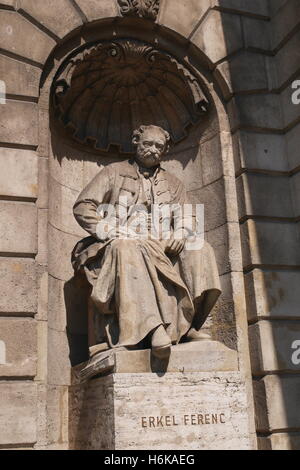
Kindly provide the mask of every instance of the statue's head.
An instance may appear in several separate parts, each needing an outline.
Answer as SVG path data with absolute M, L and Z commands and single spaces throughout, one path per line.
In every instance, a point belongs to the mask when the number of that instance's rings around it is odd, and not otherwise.
M 136 148 L 136 159 L 139 164 L 146 168 L 151 168 L 157 166 L 162 160 L 164 156 L 169 150 L 169 146 L 170 136 L 168 132 L 157 126 L 153 125 L 143 126 L 133 132 L 133 143 Z

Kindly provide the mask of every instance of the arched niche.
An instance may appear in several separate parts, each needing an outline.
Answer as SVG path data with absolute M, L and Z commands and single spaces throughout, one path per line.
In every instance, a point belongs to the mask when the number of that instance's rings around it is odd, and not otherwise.
M 49 255 L 49 320 L 54 327 L 61 328 L 66 325 L 67 337 L 66 351 L 70 349 L 70 364 L 75 365 L 87 359 L 87 309 L 89 290 L 83 279 L 74 279 L 70 259 L 71 252 L 77 241 L 87 235 L 77 224 L 73 218 L 72 207 L 79 193 L 105 165 L 129 157 L 131 149 L 123 145 L 126 140 L 112 141 L 107 145 L 98 144 L 95 131 L 91 134 L 92 119 L 87 127 L 89 131 L 85 134 L 74 117 L 70 120 L 66 112 L 68 103 L 63 105 L 59 98 L 63 96 L 67 87 L 72 85 L 66 71 L 72 60 L 82 61 L 82 54 L 91 54 L 99 44 L 112 44 L 122 44 L 127 41 L 140 42 L 153 48 L 157 53 L 172 56 L 178 69 L 189 71 L 191 81 L 195 80 L 201 93 L 201 99 L 193 103 L 200 106 L 187 118 L 181 135 L 173 133 L 171 150 L 164 163 L 165 168 L 177 175 L 185 183 L 192 202 L 205 204 L 205 225 L 206 237 L 215 250 L 223 292 L 221 299 L 204 327 L 211 331 L 214 339 L 219 340 L 232 349 L 239 349 L 243 341 L 243 336 L 238 334 L 243 328 L 245 312 L 240 240 L 237 207 L 231 134 L 222 96 L 209 69 L 209 62 L 197 48 L 178 35 L 161 26 L 154 26 L 143 20 L 121 19 L 116 23 L 106 20 L 89 28 L 81 37 L 79 32 L 54 51 L 46 65 L 41 83 L 41 102 L 42 115 L 45 123 L 40 148 L 49 153 L 49 222 L 48 227 Z M 113 108 L 109 120 L 113 124 Z M 75 117 L 80 113 L 80 105 L 76 110 Z

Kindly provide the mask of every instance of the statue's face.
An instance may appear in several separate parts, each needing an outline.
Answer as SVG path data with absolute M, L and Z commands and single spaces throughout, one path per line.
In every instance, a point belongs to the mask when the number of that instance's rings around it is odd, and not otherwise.
M 161 161 L 164 155 L 166 148 L 166 144 L 167 144 L 165 135 L 157 128 L 151 128 L 144 131 L 137 145 L 137 150 L 136 159 L 143 167 L 147 168 L 151 168 L 158 165 Z

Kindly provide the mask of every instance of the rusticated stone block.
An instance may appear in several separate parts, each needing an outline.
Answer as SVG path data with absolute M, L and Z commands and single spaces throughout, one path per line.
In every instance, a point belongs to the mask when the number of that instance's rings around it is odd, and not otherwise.
M 223 62 L 217 66 L 215 74 L 220 73 L 225 80 L 230 91 L 232 93 L 247 91 L 268 90 L 268 80 L 266 68 L 266 62 L 264 56 L 246 51 L 244 53 L 233 57 L 227 62 Z M 256 71 L 255 75 L 253 72 L 254 68 Z
M 244 267 L 263 264 L 263 265 L 300 266 L 299 240 L 298 240 L 297 225 L 293 223 L 248 220 L 241 227 L 242 238 L 243 258 Z
M 299 305 L 300 303 L 300 292 L 298 288 L 300 281 L 300 272 L 296 271 L 263 271 L 256 269 L 245 275 L 245 279 L 247 302 L 247 309 L 249 322 L 264 318 L 269 319 L 300 319 Z
M 262 379 L 254 382 L 254 397 L 256 409 L 256 414 L 257 430 L 260 432 L 273 432 L 279 430 L 297 429 L 300 428 L 300 418 L 299 414 L 300 400 L 299 390 L 300 384 L 300 377 L 293 375 L 280 377 L 275 375 L 269 375 Z
M 282 129 L 284 124 L 283 121 L 283 115 L 281 108 L 280 96 L 276 94 L 259 94 L 255 95 L 237 96 L 231 100 L 228 106 L 230 121 L 232 129 L 236 129 L 238 127 L 260 129 Z
M 1 11 L 0 36 L 0 42 L 3 49 L 32 60 L 38 63 L 43 64 L 49 55 L 56 43 L 55 41 L 46 34 L 41 31 L 18 13 L 9 11 Z M 21 30 L 23 34 L 19 34 Z
M 238 12 L 242 14 L 245 13 L 262 16 L 268 19 L 269 15 L 269 10 L 267 2 L 259 0 L 251 0 L 251 3 L 247 0 L 212 0 L 212 5 L 219 6 L 225 9 L 234 10 L 232 11 Z
M 298 32 L 279 50 L 274 59 L 276 61 L 278 81 L 278 88 L 283 86 L 283 84 L 289 81 L 292 76 L 298 71 L 299 67 L 298 67 L 300 55 L 299 49 L 300 37 L 300 33 Z M 283 29 L 287 34 L 290 30 L 283 28 Z M 280 20 L 282 25 L 284 24 L 282 17 Z M 298 7 L 300 9 L 300 3 Z M 288 84 L 290 88 L 290 83 L 288 83 Z M 290 58 L 293 57 L 293 60 Z
M 35 152 L 24 150 L 9 149 L 3 148 L 0 152 L 0 164 L 1 168 L 0 179 L 0 195 L 3 196 L 16 197 L 37 198 L 38 192 L 38 158 Z
M 35 320 L 27 319 L 1 318 L 0 321 L 0 342 L 2 341 L 5 345 L 6 352 L 4 361 L 0 362 L 0 377 L 15 377 L 19 376 L 28 377 L 34 377 L 36 374 L 37 350 L 37 332 Z
M 66 332 L 60 332 L 49 328 L 48 333 L 48 383 L 51 385 L 70 385 L 71 367 L 69 356 L 70 355 L 68 339 Z
M 37 253 L 37 210 L 35 205 L 31 203 L 0 201 L 0 252 L 9 253 L 33 254 Z
M 249 337 L 252 371 L 253 375 L 257 376 L 276 371 L 299 371 L 300 365 L 300 322 L 289 322 L 269 321 L 263 320 L 249 327 Z M 294 345 L 296 341 L 299 341 L 299 364 L 293 358 L 296 354 L 292 346 Z
M 37 439 L 37 428 L 36 424 L 37 418 L 37 385 L 32 382 L 14 382 L 2 382 L 1 387 L 0 418 L 0 445 L 15 445 L 34 444 Z
M 71 387 L 70 406 L 70 415 L 71 419 L 70 432 L 71 448 L 82 449 L 144 449 L 152 450 L 167 449 L 178 450 L 207 449 L 252 449 L 245 384 L 239 373 L 213 372 L 199 372 L 197 373 L 167 373 L 162 376 L 154 374 L 117 374 L 91 381 L 81 386 Z
M 41 70 L 38 68 L 28 64 L 17 61 L 9 57 L 0 54 L 0 75 L 6 86 L 6 93 L 10 94 L 33 97 L 39 97 L 39 85 Z
M 18 0 L 18 9 L 27 13 L 28 14 L 59 37 L 62 38 L 82 24 L 81 18 L 69 0 L 43 0 L 43 2 L 37 2 L 34 0 Z
M 286 157 L 287 152 L 285 139 L 284 135 L 255 133 L 243 131 L 238 131 L 234 136 L 235 148 L 238 150 L 234 153 L 235 159 L 236 172 L 245 169 L 270 170 L 273 171 L 288 171 L 289 169 L 288 161 Z
M 210 0 L 203 0 L 200 2 L 197 0 L 165 0 L 162 4 L 158 22 L 163 25 L 183 35 L 184 37 L 189 38 L 189 37 L 201 19 L 210 7 Z
M 245 17 L 241 19 L 243 27 L 246 48 L 250 48 L 255 50 L 259 50 L 268 51 L 272 50 L 270 28 L 270 23 L 265 21 L 260 20 L 253 18 L 247 18 Z
M 35 146 L 38 145 L 38 113 L 37 104 L 34 103 L 17 101 L 7 100 L 5 106 L 1 106 L 1 117 L 0 138 L 0 142 L 29 145 Z
M 294 30 L 299 24 L 300 10 L 300 3 L 296 0 L 290 0 L 285 3 L 283 8 L 281 8 L 280 12 L 277 12 L 272 19 L 271 23 L 272 43 L 273 49 L 277 48 L 280 44 L 290 32 Z M 289 60 L 290 64 L 294 62 L 293 60 Z M 297 50 L 294 51 L 297 53 Z
M 212 63 L 217 62 L 243 47 L 243 42 L 240 18 L 236 15 L 225 13 L 221 13 L 212 9 L 193 35 L 192 40 L 195 45 L 199 47 Z
M 291 130 L 286 135 L 287 148 L 288 158 L 290 169 L 290 170 L 294 170 L 298 167 L 300 167 L 299 143 L 300 128 L 300 124 L 298 124 Z
M 8 313 L 35 313 L 37 310 L 37 296 L 36 273 L 36 267 L 33 260 L 12 259 L 8 258 L 2 258 L 0 265 L 0 277 L 2 289 L 2 294 L 0 298 L 0 307 L 1 315 Z
M 94 0 L 76 0 L 77 4 L 83 12 L 89 21 L 91 21 L 99 19 L 113 17 L 121 15 L 117 6 L 117 0 L 100 0 L 102 1 Z
M 296 433 L 290 432 L 292 433 L 275 433 L 271 435 L 267 438 L 260 438 L 261 441 L 260 446 L 260 450 L 300 450 L 300 432 L 294 432 Z
M 239 206 L 239 217 L 243 218 L 246 216 L 260 216 L 290 218 L 294 217 L 291 195 L 290 178 L 287 176 L 270 176 L 259 174 L 245 173 L 238 178 L 237 182 L 237 186 Z

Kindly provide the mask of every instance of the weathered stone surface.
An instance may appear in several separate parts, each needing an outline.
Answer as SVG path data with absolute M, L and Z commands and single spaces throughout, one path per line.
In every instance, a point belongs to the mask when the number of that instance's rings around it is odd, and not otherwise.
M 39 209 L 48 209 L 49 205 L 48 196 L 48 190 L 49 166 L 49 162 L 47 158 L 42 158 L 41 156 L 38 160 L 38 178 L 39 182 L 38 193 L 38 198 L 37 205 Z
M 168 361 L 163 361 L 151 356 L 151 350 L 129 351 L 106 351 L 99 354 L 86 363 L 79 366 L 74 371 L 74 377 L 75 381 L 84 381 L 93 376 L 105 373 L 109 370 L 117 374 L 124 373 L 149 373 L 153 372 L 157 373 L 174 372 L 213 372 L 214 370 L 223 371 L 231 371 L 238 370 L 237 353 L 216 341 L 205 340 L 181 344 L 172 347 L 170 356 Z M 198 360 L 201 356 L 201 361 Z
M 49 308 L 48 321 L 49 327 L 61 332 L 65 332 L 68 327 L 68 333 L 80 335 L 87 334 L 87 329 L 88 301 L 86 289 L 88 287 L 78 279 L 74 280 L 69 283 L 64 282 L 49 276 Z
M 0 341 L 4 342 L 6 350 L 6 356 L 5 361 L 0 362 L 0 377 L 16 377 L 20 376 L 25 377 L 34 377 L 36 374 L 37 350 L 37 326 L 35 320 L 26 319 L 0 318 Z
M 0 54 L 0 73 L 1 79 L 6 83 L 6 93 L 10 94 L 33 97 L 38 97 L 39 93 L 39 85 L 41 70 L 38 68 L 28 64 L 17 61 L 9 57 Z
M 211 231 L 206 234 L 207 241 L 209 242 L 214 249 L 220 276 L 221 275 L 233 271 L 242 271 L 242 267 L 240 249 L 240 237 L 239 224 L 234 222 L 226 224 Z
M 269 265 L 296 266 L 300 266 L 300 255 L 298 247 L 299 244 L 296 224 L 293 223 L 258 221 L 249 220 L 241 226 L 244 268 L 253 265 Z
M 270 171 L 288 171 L 289 169 L 288 161 L 286 157 L 287 152 L 285 139 L 283 135 L 269 134 L 265 134 L 242 131 L 238 131 L 234 136 L 234 142 L 237 150 L 234 155 L 235 159 L 236 170 L 237 172 L 243 169 L 272 170 Z
M 294 433 L 275 433 L 266 438 L 260 438 L 259 446 L 259 450 L 300 450 L 300 433 Z
M 287 150 L 288 158 L 290 169 L 290 170 L 294 170 L 298 167 L 300 167 L 299 145 L 299 140 L 300 124 L 297 124 L 291 131 L 286 134 Z
M 51 177 L 49 187 L 49 220 L 52 225 L 63 232 L 69 233 L 84 238 L 87 234 L 79 225 L 76 221 L 73 215 L 73 207 L 79 195 L 79 192 L 71 189 L 57 182 L 57 181 Z
M 20 56 L 25 57 L 41 64 L 43 64 L 46 59 L 55 45 L 55 41 L 40 30 L 23 17 L 15 12 L 5 11 L 1 11 L 0 39 L 1 47 Z M 21 30 L 23 34 L 19 34 Z
M 259 174 L 245 173 L 237 179 L 237 187 L 239 207 L 239 217 L 243 218 L 247 216 L 260 216 L 284 218 L 292 218 L 294 215 L 293 211 L 291 195 L 290 178 L 287 176 L 270 176 Z
M 278 84 L 278 88 L 283 86 L 294 74 L 298 72 L 299 68 L 298 66 L 300 54 L 299 51 L 300 33 L 297 33 L 279 50 L 274 59 L 276 63 Z M 283 28 L 284 33 L 290 30 Z M 299 16 L 294 18 L 298 20 L 298 21 Z M 281 16 L 280 20 L 283 24 Z M 293 58 L 291 61 L 291 56 Z
M 280 44 L 286 37 L 292 31 L 296 28 L 299 23 L 300 11 L 300 3 L 296 0 L 290 0 L 285 3 L 284 8 L 281 8 L 280 12 L 277 12 L 272 19 L 271 23 L 272 43 L 273 49 L 276 49 Z M 294 61 L 289 59 L 291 66 Z M 297 50 L 294 51 L 297 53 Z
M 1 0 L 1 5 L 5 5 L 7 7 L 11 7 L 13 9 L 15 8 L 17 1 L 18 0 Z
M 229 175 L 226 171 L 226 161 L 224 165 L 225 169 L 223 166 L 222 157 L 222 152 L 226 153 L 226 146 L 221 144 L 220 136 L 216 134 L 216 136 L 202 143 L 200 148 L 201 170 L 203 182 L 205 186 L 210 184 L 219 179 L 223 175 Z
M 294 216 L 298 218 L 300 215 L 300 173 L 296 173 L 291 179 L 292 196 L 293 202 L 293 206 L 294 210 L 293 212 Z
M 31 203 L 0 201 L 0 252 L 9 253 L 18 253 L 33 254 L 37 253 L 37 211 L 35 205 Z
M 60 231 L 50 225 L 48 231 L 49 229 L 49 274 L 61 280 L 67 281 L 73 277 L 74 272 L 71 263 L 71 254 L 76 244 L 81 238 Z
M 0 265 L 0 275 L 2 290 L 2 294 L 0 300 L 0 310 L 2 315 L 6 313 L 35 313 L 37 310 L 37 297 L 36 274 L 36 267 L 33 260 L 12 259 L 2 258 Z
M 272 321 L 272 322 L 264 320 L 257 323 L 249 327 L 249 338 L 251 358 L 252 372 L 254 376 L 263 375 L 276 371 L 299 371 L 300 363 L 300 322 L 292 322 Z M 296 357 L 295 351 L 292 347 L 295 341 L 299 341 L 299 365 L 293 361 L 293 353 Z
M 163 167 L 168 171 L 179 178 L 182 182 L 187 182 L 190 190 L 198 189 L 202 187 L 203 183 L 202 173 L 200 159 L 200 151 L 199 147 L 195 147 L 186 150 L 183 155 L 181 153 L 177 154 L 170 153 L 168 156 L 169 160 L 163 163 Z
M 300 319 L 299 305 L 300 299 L 300 293 L 298 288 L 300 280 L 300 273 L 297 271 L 263 271 L 256 269 L 245 275 L 245 279 L 247 302 L 248 321 L 254 321 L 259 318 L 268 318 L 296 319 Z
M 229 104 L 228 108 L 232 129 L 235 129 L 239 127 L 246 128 L 263 129 L 261 130 L 270 129 L 282 129 L 283 125 L 283 116 L 281 110 L 280 96 L 276 94 L 259 94 L 255 95 L 236 96 Z
M 212 373 L 168 373 L 160 377 L 154 374 L 135 374 L 133 379 L 132 374 L 117 374 L 89 382 L 84 386 L 72 387 L 71 406 L 71 447 L 78 449 L 146 449 L 150 450 L 167 449 L 191 450 L 196 449 L 251 449 L 245 385 L 239 373 L 213 372 Z
M 272 0 L 272 2 L 269 2 L 269 5 L 271 16 L 275 15 L 278 11 L 280 9 L 290 0 Z
M 257 430 L 260 432 L 271 432 L 279 430 L 282 431 L 286 429 L 296 429 L 300 428 L 300 417 L 298 412 L 300 405 L 300 398 L 299 394 L 300 380 L 299 376 L 292 375 L 282 377 L 274 375 L 269 375 L 262 379 L 254 382 L 254 395 L 256 407 L 256 414 Z
M 68 387 L 60 386 L 51 386 L 47 388 L 47 441 L 48 445 L 52 446 L 56 445 L 61 446 L 65 443 L 65 447 L 68 440 Z
M 5 382 L 1 384 L 0 422 L 0 442 L 1 446 L 8 445 L 34 444 L 37 439 L 36 426 L 37 414 L 36 410 L 37 406 L 37 386 L 32 382 Z
M 18 9 L 25 12 L 35 19 L 44 26 L 48 28 L 52 32 L 61 38 L 65 36 L 73 30 L 82 25 L 82 22 L 80 16 L 72 5 L 70 1 L 66 0 L 46 0 L 37 3 L 35 0 L 20 0 L 18 3 Z M 59 17 L 60 21 L 57 21 Z
M 243 47 L 243 40 L 240 20 L 238 16 L 211 10 L 193 35 L 192 38 L 193 43 L 201 49 L 207 56 L 212 63 L 214 63 L 224 58 Z
M 71 364 L 70 366 L 69 353 L 70 353 L 69 349 L 68 338 L 66 332 L 60 332 L 53 329 L 49 327 L 48 334 L 48 381 L 49 385 L 64 385 L 66 386 L 70 384 Z
M 242 14 L 245 13 L 251 13 L 251 14 L 263 16 L 267 18 L 269 14 L 268 4 L 259 0 L 251 0 L 251 3 L 247 0 L 212 0 L 212 5 L 219 6 L 225 9 L 233 10 Z
M 187 38 L 190 36 L 201 19 L 210 7 L 210 0 L 204 0 L 200 2 L 197 0 L 165 0 L 162 4 L 158 22 L 163 25 L 181 34 Z
M 11 149 L 2 148 L 0 152 L 0 164 L 1 168 L 0 179 L 0 196 L 35 198 L 36 200 L 38 193 L 38 159 L 36 153 L 31 151 Z
M 1 106 L 1 116 L 0 139 L 1 142 L 9 143 L 30 145 L 34 146 L 38 144 L 38 115 L 37 104 L 34 103 L 17 101 L 7 100 L 5 106 Z
M 244 34 L 246 48 L 257 50 L 269 51 L 272 49 L 271 42 L 270 26 L 269 22 L 264 21 L 252 18 L 242 18 L 242 22 Z
M 65 142 L 60 142 L 56 136 L 53 136 L 52 141 L 52 155 L 49 161 L 49 171 L 51 176 L 59 183 L 66 186 L 72 190 L 80 192 L 84 188 L 83 175 L 83 171 L 84 153 L 76 148 L 70 148 Z M 96 171 L 88 180 L 85 185 L 92 180 L 95 175 L 102 169 L 100 168 L 95 161 Z M 70 154 L 72 154 L 72 158 L 70 158 Z
M 266 62 L 263 55 L 253 53 L 245 51 L 242 55 L 234 56 L 226 62 L 223 62 L 216 67 L 216 72 L 219 72 L 226 81 L 228 88 L 231 93 L 249 91 L 268 90 L 268 79 L 266 69 Z M 255 68 L 256 73 L 252 73 Z
M 97 0 L 76 0 L 77 4 L 86 16 L 89 21 L 105 18 L 114 17 L 120 15 L 119 10 L 117 6 L 117 2 L 114 0 L 101 0 L 101 3 Z

